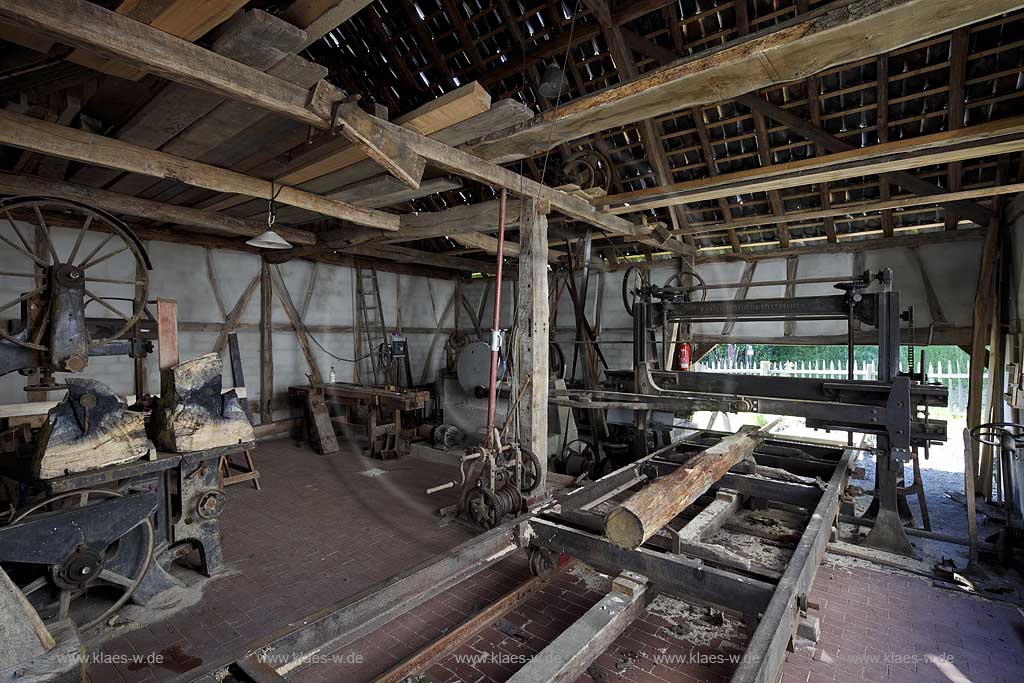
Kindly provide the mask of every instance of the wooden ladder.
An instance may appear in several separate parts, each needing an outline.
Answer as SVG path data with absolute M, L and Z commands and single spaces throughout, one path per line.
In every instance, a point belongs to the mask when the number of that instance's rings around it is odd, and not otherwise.
M 376 271 L 371 268 L 357 267 L 356 272 L 357 293 L 356 298 L 359 307 L 358 316 L 361 332 L 357 337 L 356 357 L 360 358 L 367 353 L 371 354 L 371 364 L 375 385 L 381 385 L 386 379 L 386 370 L 382 365 L 378 350 L 386 340 L 385 324 L 378 280 Z

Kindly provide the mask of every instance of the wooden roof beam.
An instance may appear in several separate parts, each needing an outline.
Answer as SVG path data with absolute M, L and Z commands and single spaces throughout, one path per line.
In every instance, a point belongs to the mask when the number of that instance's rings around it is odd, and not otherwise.
M 0 143 L 59 157 L 160 178 L 171 178 L 195 186 L 217 191 L 241 194 L 267 200 L 274 196 L 279 203 L 306 209 L 320 214 L 386 230 L 398 230 L 399 216 L 380 211 L 356 207 L 324 197 L 217 167 L 189 160 L 80 130 L 41 121 L 15 113 L 0 111 Z
M 374 0 L 296 0 L 281 13 L 282 18 L 306 32 L 306 38 L 299 50 L 303 50 L 348 20 L 371 3 Z
M 937 203 L 937 199 L 933 197 L 906 196 L 889 200 L 832 206 L 825 209 L 796 212 L 788 212 L 782 216 L 772 215 L 751 216 L 726 222 L 698 225 L 691 228 L 691 235 L 699 235 L 781 223 L 797 223 L 848 216 L 854 216 L 871 213 L 924 206 Z M 1024 182 L 1007 185 L 997 185 L 950 193 L 948 198 L 958 200 L 970 200 L 1007 194 L 1015 194 L 1024 192 Z M 833 239 L 827 241 L 835 243 Z
M 759 113 L 769 117 L 798 134 L 819 145 L 828 152 L 837 153 L 859 149 L 834 136 L 820 126 L 807 121 L 789 111 L 771 103 L 759 96 L 751 93 L 737 97 L 736 101 Z M 909 171 L 887 174 L 890 180 L 917 194 L 924 195 L 940 195 L 946 192 L 942 188 L 918 177 Z M 958 202 L 950 204 L 967 218 L 980 225 L 987 225 L 991 215 L 990 210 L 970 202 Z M 884 145 L 888 140 L 888 135 L 880 130 L 879 143 Z M 879 117 L 885 122 L 887 128 L 887 117 Z
M 831 3 L 811 13 L 694 58 L 686 59 L 632 80 L 579 99 L 538 116 L 532 122 L 505 130 L 477 141 L 471 149 L 481 157 L 504 162 L 544 152 L 551 147 L 607 129 L 694 106 L 727 100 L 751 91 L 807 77 L 833 67 L 870 57 L 1020 8 L 1020 0 L 865 0 L 855 3 Z
M 710 200 L 725 197 L 814 184 L 914 168 L 1024 150 L 1024 117 L 1014 117 L 954 131 L 950 131 L 763 168 L 750 169 L 713 178 L 601 197 L 596 203 L 610 206 L 610 213 L 624 214 L 676 204 Z
M 252 237 L 261 234 L 266 228 L 265 222 L 245 220 L 228 215 L 139 198 L 90 187 L 25 175 L 0 172 L 0 193 L 12 195 L 31 195 L 55 197 L 85 203 L 114 213 L 198 228 L 221 235 Z M 316 236 L 308 231 L 275 226 L 276 231 L 292 244 L 307 245 L 316 243 Z
M 467 152 L 372 116 L 383 134 L 391 135 L 397 142 L 408 146 L 411 152 L 422 156 L 432 165 L 453 174 L 498 187 L 503 187 L 520 196 L 528 196 L 549 204 L 551 208 L 569 217 L 613 234 L 622 235 L 677 253 L 690 253 L 692 248 L 666 235 L 656 236 L 651 234 L 651 229 L 597 210 L 591 202 L 544 185 L 490 162 L 486 161 Z M 348 113 L 342 107 L 339 111 L 339 116 L 343 121 Z
M 131 64 L 141 66 L 166 79 L 216 93 L 321 129 L 329 129 L 332 124 L 332 106 L 342 93 L 323 80 L 310 90 L 267 74 L 85 0 L 0 0 L 0 19 L 54 37 L 62 42 L 100 52 Z

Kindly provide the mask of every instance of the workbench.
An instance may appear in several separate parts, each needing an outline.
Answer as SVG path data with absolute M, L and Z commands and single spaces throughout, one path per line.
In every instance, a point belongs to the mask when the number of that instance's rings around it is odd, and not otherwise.
M 293 405 L 302 405 L 308 434 L 315 433 L 311 425 L 316 416 L 311 413 L 308 399 L 311 391 L 322 395 L 328 409 L 335 407 L 341 414 L 328 417 L 335 430 L 365 430 L 368 446 L 368 456 L 382 458 L 396 457 L 404 451 L 404 443 L 401 436 L 403 413 L 423 409 L 429 397 L 429 392 L 415 389 L 394 389 L 339 382 L 289 387 L 289 398 Z M 365 409 L 365 422 L 356 421 L 355 409 Z

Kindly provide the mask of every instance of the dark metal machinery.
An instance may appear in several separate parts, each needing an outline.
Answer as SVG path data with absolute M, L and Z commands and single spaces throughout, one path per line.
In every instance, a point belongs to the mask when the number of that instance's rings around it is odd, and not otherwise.
M 691 294 L 700 287 L 661 287 L 643 282 L 626 294 L 634 321 L 634 371 L 609 373 L 605 390 L 570 392 L 555 400 L 580 409 L 631 409 L 640 452 L 647 451 L 651 414 L 661 412 L 684 416 L 698 410 L 792 415 L 806 418 L 809 427 L 875 434 L 877 516 L 865 543 L 873 547 L 905 555 L 914 554 L 898 513 L 898 489 L 904 463 L 913 458 L 913 449 L 927 447 L 932 441 L 946 441 L 946 422 L 929 418 L 929 408 L 947 405 L 946 387 L 926 382 L 921 373 L 900 373 L 899 354 L 901 312 L 898 292 L 892 289 L 892 272 L 887 270 L 835 285 L 844 293 L 838 295 L 747 300 L 691 301 Z M 680 372 L 658 369 L 656 344 L 650 343 L 656 329 L 669 323 L 688 324 L 733 321 L 786 321 L 790 320 L 832 320 L 847 321 L 851 356 L 855 321 L 878 329 L 878 371 L 876 380 L 842 380 Z M 877 283 L 882 291 L 865 291 Z
M 189 454 L 155 453 L 155 457 L 49 479 L 38 479 L 31 468 L 36 434 L 23 425 L 0 436 L 0 476 L 15 484 L 13 504 L 20 506 L 0 529 L 0 563 L 44 621 L 71 621 L 81 630 L 104 622 L 129 599 L 144 605 L 179 582 L 166 571 L 173 560 L 195 553 L 202 573 L 209 575 L 223 567 L 217 519 L 227 499 L 218 488 L 218 463 L 221 456 L 253 447 L 251 443 Z M 146 314 L 150 261 L 142 243 L 123 222 L 103 211 L 70 201 L 24 196 L 0 202 L 0 241 L 24 267 L 0 274 L 24 292 L 0 307 L 0 311 L 20 307 L 20 316 L 0 333 L 0 376 L 16 371 L 33 379 L 26 391 L 58 391 L 67 388 L 54 382 L 54 373 L 76 373 L 86 369 L 90 357 L 118 355 L 140 358 L 152 351 L 158 323 Z M 97 397 L 86 393 L 80 400 L 87 413 Z M 50 227 L 55 222 L 71 231 L 59 237 Z M 83 435 L 91 429 L 86 416 Z

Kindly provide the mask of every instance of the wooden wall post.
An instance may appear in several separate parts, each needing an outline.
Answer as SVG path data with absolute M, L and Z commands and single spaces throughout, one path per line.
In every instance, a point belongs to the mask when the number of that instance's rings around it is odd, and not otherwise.
M 175 300 L 159 298 L 156 300 L 158 331 L 158 342 L 157 346 L 159 367 L 161 371 L 178 365 L 179 361 L 177 305 Z
M 517 325 L 520 337 L 518 345 L 519 371 L 518 384 L 530 383 L 522 402 L 524 418 L 521 422 L 522 444 L 537 456 L 541 464 L 541 488 L 546 484 L 547 455 L 549 372 L 549 307 L 547 271 L 548 227 L 547 219 L 536 200 L 524 197 L 523 216 L 520 234 L 520 252 L 518 278 L 518 316 Z
M 270 266 L 266 260 L 262 260 L 260 275 L 260 391 L 259 407 L 261 424 L 267 424 L 273 421 L 272 405 L 273 391 L 272 311 L 273 297 L 273 289 Z

